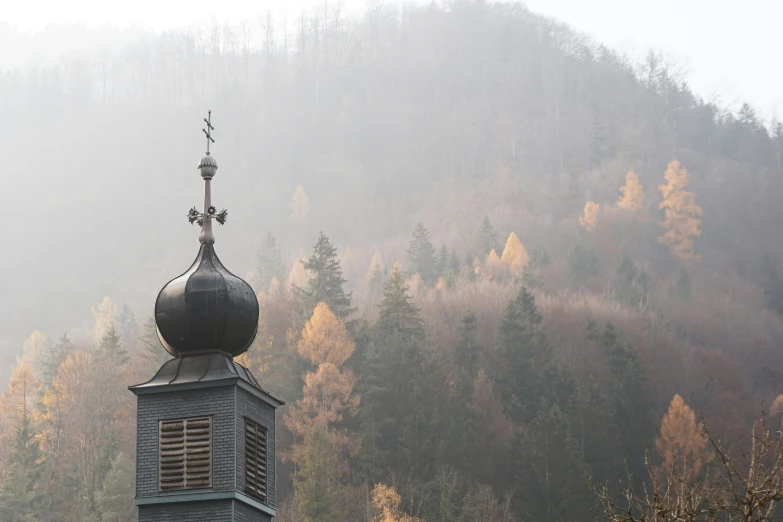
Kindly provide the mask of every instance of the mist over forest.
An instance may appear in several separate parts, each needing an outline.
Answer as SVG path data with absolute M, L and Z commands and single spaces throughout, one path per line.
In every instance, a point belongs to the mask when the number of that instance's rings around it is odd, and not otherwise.
M 5 252 L 0 305 L 0 378 L 11 381 L 0 396 L 0 485 L 0 516 L 13 495 L 8 477 L 27 485 L 28 521 L 131 521 L 135 405 L 126 386 L 148 380 L 165 359 L 150 321 L 158 289 L 188 268 L 198 249 L 198 229 L 187 224 L 186 211 L 204 200 L 196 165 L 206 149 L 201 120 L 211 110 L 219 169 L 213 184 L 213 203 L 228 210 L 227 224 L 215 230 L 217 251 L 226 267 L 252 284 L 261 305 L 259 336 L 244 360 L 263 387 L 288 403 L 278 414 L 278 521 L 325 520 L 444 521 L 591 520 L 598 498 L 587 486 L 629 468 L 643 482 L 645 448 L 657 467 L 677 448 L 706 470 L 709 450 L 698 434 L 698 414 L 727 445 L 746 442 L 763 400 L 779 425 L 783 393 L 783 242 L 783 123 L 763 121 L 747 103 L 734 111 L 694 95 L 679 70 L 653 51 L 644 62 L 632 63 L 590 38 L 518 4 L 459 0 L 422 6 L 372 2 L 360 16 L 347 16 L 333 3 L 283 19 L 264 13 L 240 25 L 217 24 L 177 31 L 101 30 L 86 50 L 64 37 L 59 58 L 35 59 L 45 47 L 0 24 L 0 150 L 3 161 Z M 328 419 L 306 406 L 313 388 L 329 391 Z M 307 331 L 330 331 L 335 344 L 318 348 Z M 18 454 L 34 442 L 39 454 Z M 341 485 L 323 492 L 323 479 Z

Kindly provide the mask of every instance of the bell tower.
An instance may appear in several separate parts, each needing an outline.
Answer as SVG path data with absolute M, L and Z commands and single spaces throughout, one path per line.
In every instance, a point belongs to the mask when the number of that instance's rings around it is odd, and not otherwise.
M 139 510 L 139 522 L 270 522 L 275 515 L 275 409 L 283 404 L 262 388 L 249 370 L 233 359 L 247 351 L 256 336 L 259 312 L 257 299 L 251 287 L 224 267 L 215 253 L 212 222 L 225 223 L 227 211 L 217 212 L 211 201 L 211 182 L 219 166 L 208 148 L 214 142 L 211 112 L 206 122 L 207 151 L 197 167 L 205 184 L 204 212 L 191 208 L 187 218 L 201 227 L 199 252 L 190 268 L 163 287 L 155 302 L 155 319 L 161 344 L 173 358 L 165 363 L 149 381 L 128 388 L 137 396 L 136 504 Z

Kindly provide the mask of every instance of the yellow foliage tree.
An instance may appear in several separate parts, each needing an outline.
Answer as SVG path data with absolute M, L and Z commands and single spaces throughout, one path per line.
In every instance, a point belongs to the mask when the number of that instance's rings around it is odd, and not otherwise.
M 356 347 L 351 339 L 344 325 L 325 303 L 319 303 L 315 308 L 311 317 L 303 329 L 301 338 L 298 344 L 298 351 L 301 356 L 317 366 L 323 363 L 330 363 L 339 368 L 351 355 Z
M 644 198 L 644 190 L 640 182 L 637 174 L 630 170 L 626 175 L 625 184 L 621 189 L 621 195 L 617 202 L 617 207 L 635 212 L 636 212 L 642 209 Z
M 689 175 L 686 169 L 682 167 L 676 159 L 669 164 L 665 174 L 666 184 L 658 186 L 663 198 L 659 206 L 664 212 L 664 219 L 661 223 L 663 233 L 658 240 L 669 247 L 671 253 L 683 260 L 694 259 L 699 257 L 694 251 L 694 239 L 701 234 L 701 218 L 703 211 L 695 202 L 695 198 L 692 192 L 685 190 L 689 183 Z
M 310 372 L 306 374 L 302 398 L 293 405 L 289 411 L 286 420 L 288 426 L 296 435 L 304 435 L 312 426 L 316 424 L 326 429 L 343 419 L 345 414 L 352 416 L 356 414 L 361 398 L 352 394 L 357 380 L 350 371 L 342 372 L 333 363 L 325 362 L 320 365 L 316 372 Z
M 302 221 L 307 218 L 310 207 L 309 199 L 302 186 L 298 185 L 292 197 L 290 204 L 291 218 L 297 221 Z
M 380 483 L 373 488 L 372 495 L 372 503 L 373 513 L 372 522 L 422 522 L 420 518 L 410 516 L 404 513 L 400 510 L 401 498 L 394 488 Z
M 378 274 L 382 274 L 385 270 L 385 265 L 382 257 L 380 252 L 376 251 L 372 258 L 365 276 L 366 281 L 370 281 L 374 279 Z
M 600 210 L 600 204 L 596 203 L 592 201 L 588 201 L 584 208 L 583 216 L 579 218 L 580 223 L 585 230 L 591 232 L 595 230 Z
M 528 262 L 528 254 L 521 241 L 516 234 L 512 232 L 509 236 L 506 242 L 501 259 L 509 268 L 512 275 L 520 275 Z
M 41 362 L 41 357 L 46 347 L 49 342 L 49 338 L 42 332 L 38 330 L 33 330 L 28 336 L 24 342 L 23 347 L 23 352 L 21 357 L 17 356 L 17 364 L 21 366 L 24 365 L 30 365 L 38 369 Z
M 100 342 L 111 326 L 114 325 L 119 315 L 119 306 L 107 296 L 102 299 L 97 308 L 92 308 L 92 313 L 95 319 L 95 326 L 91 333 L 93 340 L 96 344 Z
M 507 264 L 506 266 L 493 248 L 488 256 L 483 274 L 486 278 L 491 280 L 501 276 L 507 271 Z
M 669 470 L 675 465 L 684 465 L 691 476 L 697 475 L 709 458 L 707 447 L 708 440 L 703 437 L 699 428 L 696 423 L 694 411 L 685 402 L 680 395 L 675 394 L 668 410 L 662 421 L 660 435 L 655 441 L 656 448 L 662 459 L 665 470 Z

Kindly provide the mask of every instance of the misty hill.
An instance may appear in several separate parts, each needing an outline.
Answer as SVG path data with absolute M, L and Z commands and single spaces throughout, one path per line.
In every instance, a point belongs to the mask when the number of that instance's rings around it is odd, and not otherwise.
M 417 219 L 425 220 L 435 239 L 465 256 L 482 215 L 488 214 L 503 236 L 515 230 L 527 244 L 545 247 L 553 258 L 564 259 L 576 236 L 564 225 L 579 216 L 586 201 L 613 202 L 627 170 L 635 170 L 652 197 L 668 162 L 676 158 L 691 172 L 691 187 L 704 211 L 703 236 L 698 240 L 703 278 L 740 278 L 754 285 L 764 252 L 778 259 L 783 136 L 780 124 L 766 129 L 746 105 L 738 116 L 698 99 L 653 56 L 646 64 L 632 65 L 588 38 L 516 5 L 456 2 L 448 7 L 374 7 L 359 20 L 348 20 L 327 9 L 287 21 L 263 19 L 254 25 L 160 34 L 109 52 L 70 54 L 54 65 L 4 70 L 0 76 L 0 106 L 4 115 L 0 143 L 6 174 L 6 236 L 11 254 L 3 257 L 5 299 L 0 312 L 5 350 L 16 351 L 27 332 L 36 327 L 52 334 L 91 321 L 88 311 L 106 294 L 147 316 L 156 289 L 186 266 L 195 251 L 197 231 L 188 228 L 183 213 L 201 200 L 195 165 L 203 150 L 199 122 L 207 107 L 214 111 L 220 171 L 215 183 L 215 202 L 229 209 L 229 224 L 217 232 L 218 248 L 229 267 L 247 276 L 263 232 L 274 231 L 289 262 L 324 229 L 341 249 L 350 247 L 360 275 L 380 244 L 393 259 L 404 260 L 404 242 Z M 672 265 L 654 240 L 645 245 L 625 244 L 664 280 Z M 303 223 L 291 220 L 289 202 L 300 184 L 309 198 L 309 213 Z

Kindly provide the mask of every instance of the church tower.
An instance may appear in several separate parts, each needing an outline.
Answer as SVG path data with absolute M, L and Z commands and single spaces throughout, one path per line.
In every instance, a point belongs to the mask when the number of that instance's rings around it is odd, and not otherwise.
M 212 222 L 225 223 L 227 211 L 217 212 L 211 201 L 211 182 L 219 166 L 209 151 L 213 130 L 211 115 L 206 121 L 207 153 L 197 167 L 205 183 L 204 211 L 191 210 L 187 218 L 201 226 L 200 247 L 195 260 L 188 270 L 164 286 L 155 302 L 155 319 L 161 344 L 173 358 L 164 364 L 150 381 L 129 388 L 137 397 L 136 505 L 139 511 L 139 522 L 270 522 L 275 515 L 275 411 L 283 403 L 263 389 L 248 369 L 233 360 L 250 348 L 256 334 L 259 312 L 256 296 L 249 285 L 224 267 L 215 253 Z

